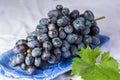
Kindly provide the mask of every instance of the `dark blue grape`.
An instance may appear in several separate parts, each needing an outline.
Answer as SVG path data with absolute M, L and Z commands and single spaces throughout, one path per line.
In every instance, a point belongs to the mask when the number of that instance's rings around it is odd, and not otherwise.
M 41 55 L 42 60 L 48 60 L 50 58 L 51 54 L 48 50 L 44 50 L 46 51 L 43 51 L 42 56 Z
M 65 52 L 62 52 L 62 57 L 65 58 L 69 58 L 71 56 L 71 52 L 69 50 Z
M 58 10 L 62 10 L 63 8 L 63 6 L 61 5 L 57 5 L 56 8 Z
M 41 63 L 41 58 L 39 57 L 35 57 L 34 65 L 37 67 L 40 67 Z
M 48 33 L 49 37 L 52 38 L 57 37 L 58 36 L 58 32 L 55 28 L 55 30 L 50 30 Z
M 40 41 L 38 42 L 43 42 L 49 40 L 48 35 L 46 34 L 41 34 L 37 36 L 37 39 Z
M 61 47 L 62 43 L 62 40 L 59 38 L 57 37 L 52 39 L 52 43 L 54 47 Z
M 40 34 L 45 33 L 48 31 L 47 26 L 45 26 L 41 25 L 43 26 L 37 25 L 36 30 L 37 31 L 41 32 L 42 33 Z
M 85 26 L 88 28 L 90 28 L 92 24 L 91 23 L 90 21 L 86 20 L 85 22 Z
M 60 40 L 61 39 L 65 39 L 66 38 L 66 34 L 64 30 L 60 30 L 59 33 Z
M 78 35 L 74 34 L 68 34 L 66 38 L 69 43 L 76 43 L 74 42 L 78 39 Z
M 49 23 L 47 18 L 43 18 L 39 21 L 40 25 L 41 26 L 47 26 Z
M 58 56 L 61 56 L 61 52 L 62 53 L 60 49 L 61 48 L 55 48 L 54 50 L 54 54 Z
M 83 21 L 79 18 L 77 18 L 77 19 L 73 21 L 73 25 L 75 29 L 75 30 L 80 31 L 86 28 L 85 27 L 85 26 Z
M 49 64 L 55 64 L 57 62 L 57 58 L 53 55 L 52 54 L 48 60 L 47 60 Z
M 51 18 L 53 17 L 57 17 L 61 16 L 61 14 L 58 10 L 51 10 L 48 12 L 48 16 Z
M 32 36 L 36 37 L 41 34 L 43 34 L 39 31 L 35 31 L 31 32 L 32 33 L 28 36 Z
M 28 41 L 28 42 L 33 40 L 37 40 L 37 37 L 35 36 L 27 36 L 26 40 Z
M 64 31 L 67 33 L 72 33 L 73 31 L 73 27 L 71 25 L 67 25 L 69 26 L 64 27 Z
M 64 52 L 69 50 L 70 46 L 69 42 L 65 40 L 64 40 L 62 45 L 61 50 Z
M 82 32 L 81 30 L 81 34 L 86 35 L 90 33 L 90 28 L 85 28 Z
M 75 19 L 79 17 L 79 11 L 77 10 L 73 10 L 70 14 L 70 18 L 73 19 Z
M 16 56 L 13 56 L 10 61 L 11 66 L 15 67 L 15 66 L 19 65 L 16 63 Z
M 101 44 L 100 43 L 100 39 L 98 37 L 94 36 L 92 36 L 92 44 L 97 45 Z
M 61 27 L 61 26 L 65 26 L 64 20 L 61 18 L 57 20 L 57 25 Z
M 78 51 L 78 48 L 74 45 L 72 45 L 70 49 L 70 50 L 73 56 L 74 55 L 75 56 Z
M 95 35 L 99 34 L 100 31 L 99 27 L 95 26 L 93 28 L 93 25 L 90 29 L 90 33 L 91 35 Z
M 28 41 L 27 46 L 28 44 L 29 49 L 30 48 L 40 47 L 40 43 L 36 40 L 31 40 L 33 41 Z
M 24 55 L 19 53 L 18 55 L 17 53 L 15 57 L 17 58 L 15 59 L 17 64 L 22 64 L 20 63 L 24 62 Z
M 77 40 L 74 42 L 77 44 L 81 43 L 82 39 L 82 36 L 78 36 Z
M 82 41 L 79 45 L 78 43 L 78 50 L 81 50 L 81 48 L 85 48 L 85 45 Z
M 50 18 L 50 22 L 54 24 L 58 23 L 57 22 L 57 17 L 54 16 Z
M 27 68 L 27 72 L 30 74 L 34 74 L 35 70 L 36 70 L 34 66 L 28 66 Z
M 39 57 L 41 54 L 41 49 L 39 48 L 34 48 L 31 53 L 33 57 Z
M 64 22 L 65 25 L 69 24 L 67 23 L 70 22 L 70 18 L 67 16 L 63 16 L 62 18 Z
M 20 66 L 20 67 L 22 70 L 26 70 L 26 66 L 27 67 L 25 63 L 22 63 Z
M 86 20 L 90 20 L 90 21 L 94 20 L 94 14 L 91 12 L 93 11 L 87 10 L 84 12 L 84 16 Z
M 27 45 L 23 44 L 21 45 L 16 45 L 13 50 L 15 53 L 22 53 L 26 52 L 28 48 Z
M 17 41 L 16 44 L 16 45 L 20 45 L 28 43 L 27 42 L 27 41 L 23 39 L 21 39 Z
M 27 56 L 25 58 L 25 64 L 29 66 L 33 64 L 34 62 L 34 58 L 31 54 L 27 54 Z
M 62 11 L 62 15 L 66 16 L 69 15 L 69 11 L 70 12 L 68 8 L 63 8 Z
M 56 25 L 54 24 L 49 24 L 48 27 L 49 30 L 56 30 Z
M 63 16 L 63 17 L 57 20 L 57 25 L 61 27 L 63 27 L 68 24 L 68 23 L 70 20 L 70 18 L 66 16 Z
M 92 43 L 92 37 L 89 35 L 84 35 L 83 40 L 84 43 L 87 44 L 87 45 Z
M 51 50 L 52 46 L 52 43 L 49 41 L 45 41 L 43 44 L 43 48 L 47 50 Z

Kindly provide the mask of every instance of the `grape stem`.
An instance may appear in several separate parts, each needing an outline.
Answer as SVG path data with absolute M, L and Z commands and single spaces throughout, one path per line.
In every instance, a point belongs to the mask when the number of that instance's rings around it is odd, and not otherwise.
M 100 19 L 105 19 L 106 17 L 105 16 L 101 16 L 101 17 L 95 19 L 95 21 L 102 20 Z

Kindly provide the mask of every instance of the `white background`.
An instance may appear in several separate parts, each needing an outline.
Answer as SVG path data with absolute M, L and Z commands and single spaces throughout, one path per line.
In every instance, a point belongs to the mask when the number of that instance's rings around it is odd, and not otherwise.
M 14 47 L 15 42 L 19 39 L 24 38 L 31 32 L 34 31 L 36 26 L 41 18 L 47 17 L 47 13 L 49 10 L 54 9 L 57 4 L 63 4 L 64 7 L 67 7 L 71 9 L 69 10 L 77 9 L 82 13 L 87 9 L 92 10 L 95 15 L 96 18 L 102 16 L 106 16 L 106 19 L 99 21 L 98 22 L 98 26 L 99 26 L 101 31 L 100 34 L 106 35 L 110 37 L 110 42 L 103 47 L 102 50 L 103 51 L 110 51 L 111 55 L 119 61 L 120 59 L 120 1 L 118 0 L 0 0 L 0 53 L 2 53 Z M 80 79 L 74 78 L 74 80 L 78 80 Z

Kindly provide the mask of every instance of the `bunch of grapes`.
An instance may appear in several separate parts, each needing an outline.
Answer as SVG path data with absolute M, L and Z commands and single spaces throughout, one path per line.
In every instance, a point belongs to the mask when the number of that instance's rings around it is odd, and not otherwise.
M 14 66 L 20 66 L 21 69 L 26 70 L 29 74 L 33 74 L 34 73 L 36 69 L 45 69 L 48 65 L 57 63 L 64 59 L 68 58 L 71 56 L 75 56 L 77 51 L 81 49 L 81 48 L 85 48 L 88 45 L 95 44 L 93 45 L 98 45 L 100 44 L 100 40 L 98 37 L 99 31 L 100 33 L 99 27 L 98 27 L 94 18 L 94 14 L 89 10 L 87 10 L 83 13 L 79 14 L 81 13 L 77 10 L 72 10 L 74 11 L 70 12 L 69 8 L 63 8 L 63 6 L 62 5 L 58 5 L 57 4 L 56 9 L 50 10 L 48 13 L 48 18 L 42 18 L 36 28 L 35 31 L 31 32 L 30 35 L 27 36 L 26 39 L 21 39 L 16 42 L 14 49 L 13 49 L 16 54 L 11 59 L 11 65 Z

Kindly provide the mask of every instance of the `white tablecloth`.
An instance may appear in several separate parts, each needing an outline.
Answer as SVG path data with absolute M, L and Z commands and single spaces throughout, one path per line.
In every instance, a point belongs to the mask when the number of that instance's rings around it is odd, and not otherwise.
M 65 7 L 67 7 L 71 9 L 69 10 L 77 9 L 82 13 L 87 9 L 92 10 L 94 13 L 96 18 L 102 16 L 106 16 L 106 19 L 99 21 L 98 22 L 98 26 L 100 27 L 101 33 L 101 34 L 109 36 L 111 39 L 109 43 L 102 48 L 102 51 L 110 51 L 111 55 L 119 61 L 120 59 L 120 20 L 120 1 L 118 0 L 0 0 L 0 53 L 2 53 L 12 48 L 17 40 L 23 38 L 25 38 L 30 32 L 34 31 L 36 26 L 41 18 L 47 17 L 47 12 L 52 9 L 54 9 L 57 4 L 61 4 Z M 74 80 L 80 80 L 76 78 L 78 77 L 74 77 Z M 64 76 L 66 75 L 62 75 L 62 79 Z M 58 80 L 58 77 L 57 79 L 54 80 Z

